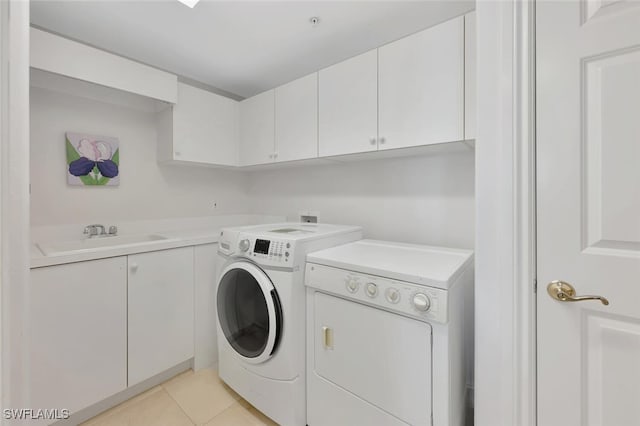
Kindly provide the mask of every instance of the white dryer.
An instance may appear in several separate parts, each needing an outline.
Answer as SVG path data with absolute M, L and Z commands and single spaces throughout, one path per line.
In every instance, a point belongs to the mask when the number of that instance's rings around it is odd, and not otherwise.
M 466 368 L 471 360 L 465 357 L 473 352 L 471 336 L 473 276 L 472 251 L 367 240 L 356 242 L 312 253 L 307 256 L 305 283 L 307 287 L 307 421 L 309 426 L 357 425 L 379 426 L 464 426 L 467 375 Z
M 304 266 L 307 253 L 358 240 L 362 237 L 361 227 L 320 224 L 283 223 L 222 229 L 219 243 L 217 268 L 218 274 L 217 292 L 219 372 L 221 379 L 253 405 L 279 424 L 289 426 L 306 425 L 305 372 L 305 307 Z

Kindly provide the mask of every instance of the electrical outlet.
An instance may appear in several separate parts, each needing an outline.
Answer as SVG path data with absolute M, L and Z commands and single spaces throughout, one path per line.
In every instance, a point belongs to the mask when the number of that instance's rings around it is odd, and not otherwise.
M 315 211 L 305 211 L 299 213 L 300 217 L 300 222 L 305 223 L 318 223 L 319 212 Z

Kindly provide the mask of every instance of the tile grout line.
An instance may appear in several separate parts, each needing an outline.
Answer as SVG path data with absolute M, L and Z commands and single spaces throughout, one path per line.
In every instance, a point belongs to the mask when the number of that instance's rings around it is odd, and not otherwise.
M 232 404 L 210 419 L 205 423 L 203 424 L 205 425 L 209 423 L 217 418 L 229 410 L 230 410 L 236 406 L 237 405 L 242 407 L 238 400 L 235 400 Z
M 180 404 L 171 394 L 164 386 L 163 382 L 161 385 L 160 383 L 161 390 L 166 393 L 171 400 L 177 405 L 180 410 L 188 419 L 194 426 L 198 424 L 192 419 L 192 418 L 185 410 Z

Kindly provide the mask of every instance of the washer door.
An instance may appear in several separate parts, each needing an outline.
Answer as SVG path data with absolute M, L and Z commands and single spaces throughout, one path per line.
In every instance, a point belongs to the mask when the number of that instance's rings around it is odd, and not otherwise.
M 222 331 L 227 340 L 239 357 L 248 362 L 256 364 L 266 361 L 274 354 L 277 348 L 282 329 L 282 310 L 277 293 L 269 277 L 258 267 L 251 263 L 242 261 L 233 263 L 224 269 L 218 284 L 217 299 L 218 320 Z

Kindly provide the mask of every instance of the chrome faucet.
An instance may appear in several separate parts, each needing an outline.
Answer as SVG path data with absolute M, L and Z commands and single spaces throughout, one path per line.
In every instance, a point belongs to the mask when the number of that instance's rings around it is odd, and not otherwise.
M 98 224 L 93 224 L 91 225 L 87 225 L 84 229 L 83 234 L 88 235 L 88 238 L 98 237 L 117 236 L 117 226 L 110 226 L 108 234 L 106 231 L 104 225 Z M 100 230 L 100 232 L 97 231 Z

